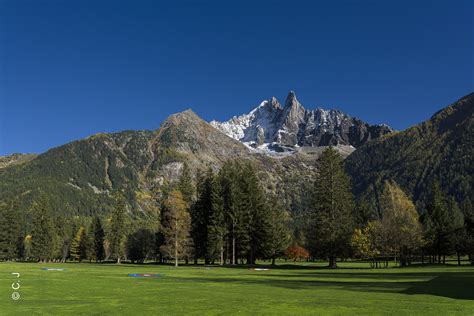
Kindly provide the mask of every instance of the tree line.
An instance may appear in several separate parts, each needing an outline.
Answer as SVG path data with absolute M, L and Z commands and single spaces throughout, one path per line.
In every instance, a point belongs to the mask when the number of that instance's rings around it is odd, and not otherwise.
M 311 200 L 297 224 L 291 219 L 291 213 L 282 206 L 279 197 L 265 191 L 255 167 L 249 161 L 229 160 L 216 172 L 210 167 L 192 177 L 189 167 L 185 162 L 179 180 L 162 191 L 162 198 L 155 199 L 157 212 L 138 217 L 128 213 L 126 201 L 120 192 L 115 193 L 115 205 L 112 212 L 103 216 L 67 218 L 53 215 L 44 196 L 33 202 L 31 208 L 25 212 L 19 211 L 18 198 L 8 203 L 0 203 L 0 260 L 64 261 L 104 261 L 113 260 L 119 263 L 123 260 L 140 263 L 150 260 L 177 264 L 181 261 L 197 263 L 201 260 L 206 264 L 255 264 L 257 260 L 269 260 L 274 264 L 277 258 L 289 258 L 293 260 L 327 260 L 330 267 L 336 268 L 338 260 L 352 258 L 368 260 L 373 267 L 386 267 L 389 260 L 396 259 L 402 267 L 419 259 L 424 263 L 445 263 L 446 256 L 457 255 L 459 265 L 462 254 L 474 262 L 474 213 L 468 199 L 459 205 L 453 198 L 446 197 L 437 184 L 433 185 L 429 202 L 420 216 L 411 200 L 394 181 L 386 181 L 379 199 L 380 210 L 378 218 L 367 218 L 363 202 L 355 200 L 349 178 L 344 171 L 342 158 L 334 148 L 327 148 L 319 158 L 319 173 L 308 187 Z

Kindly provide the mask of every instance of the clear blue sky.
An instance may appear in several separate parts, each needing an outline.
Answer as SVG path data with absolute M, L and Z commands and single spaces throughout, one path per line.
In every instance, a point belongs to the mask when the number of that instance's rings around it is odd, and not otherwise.
M 99 132 L 110 132 L 128 129 L 156 129 L 168 115 L 190 107 L 206 120 L 223 120 L 248 111 L 262 100 L 275 95 L 282 103 L 289 90 L 295 90 L 301 102 L 308 108 L 337 108 L 371 123 L 386 123 L 397 129 L 403 129 L 428 118 L 437 110 L 474 90 L 473 77 L 473 1 L 231 1 L 99 1 L 0 0 L 0 156 L 16 152 L 42 152 L 52 147 Z

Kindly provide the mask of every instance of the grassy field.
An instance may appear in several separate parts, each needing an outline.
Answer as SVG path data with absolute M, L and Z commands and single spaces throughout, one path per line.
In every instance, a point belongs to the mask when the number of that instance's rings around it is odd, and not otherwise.
M 48 314 L 71 315 L 152 315 L 253 314 L 330 315 L 351 314 L 444 315 L 474 315 L 474 267 L 439 266 L 379 269 L 367 269 L 367 264 L 348 263 L 340 265 L 341 269 L 329 270 L 317 265 L 295 266 L 279 266 L 268 271 L 254 271 L 247 268 L 231 268 L 182 266 L 178 268 L 154 265 L 73 264 L 0 263 L 0 315 L 41 315 Z M 20 273 L 18 292 L 21 298 L 15 302 L 11 297 L 14 291 L 10 286 L 18 279 L 11 272 Z M 157 278 L 129 278 L 128 273 L 158 273 L 163 275 Z M 43 271 L 41 267 L 64 268 L 64 271 Z

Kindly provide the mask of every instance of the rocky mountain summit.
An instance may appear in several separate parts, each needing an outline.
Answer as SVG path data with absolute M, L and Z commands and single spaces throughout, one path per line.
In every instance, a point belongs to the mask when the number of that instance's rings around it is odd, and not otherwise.
M 229 136 L 242 142 L 249 147 L 271 151 L 293 151 L 301 147 L 312 147 L 345 145 L 356 148 L 364 144 L 369 140 L 378 138 L 383 135 L 393 132 L 393 129 L 386 125 L 372 125 L 350 116 L 338 110 L 326 110 L 319 108 L 312 110 L 306 110 L 298 100 L 294 92 L 290 91 L 283 107 L 275 97 L 264 101 L 257 107 L 247 114 L 236 116 L 225 122 L 213 121 L 209 123 Z

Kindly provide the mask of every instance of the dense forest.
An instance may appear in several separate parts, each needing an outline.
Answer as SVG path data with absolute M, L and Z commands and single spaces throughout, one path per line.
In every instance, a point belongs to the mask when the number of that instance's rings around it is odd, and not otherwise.
M 473 188 L 474 178 L 474 92 L 434 114 L 431 119 L 401 132 L 393 133 L 367 143 L 356 150 L 346 160 L 345 165 L 354 185 L 354 193 L 359 200 L 363 200 L 375 219 L 381 215 L 381 206 L 380 199 L 385 181 L 395 180 L 414 202 L 419 213 L 423 212 L 430 200 L 431 189 L 435 183 L 439 184 L 442 191 L 452 197 L 460 204 L 474 202 Z
M 111 211 L 88 216 L 69 217 L 53 211 L 44 195 L 32 203 L 28 210 L 19 210 L 21 196 L 0 204 L 0 259 L 6 260 L 51 261 L 120 261 L 143 262 L 151 260 L 162 263 L 244 264 L 255 264 L 257 260 L 271 260 L 273 264 L 277 258 L 316 260 L 327 260 L 330 267 L 336 268 L 338 260 L 351 258 L 368 260 L 372 266 L 383 267 L 390 260 L 396 259 L 402 267 L 415 261 L 445 263 L 446 256 L 457 255 L 458 260 L 465 254 L 474 262 L 474 212 L 469 198 L 459 203 L 455 196 L 448 196 L 436 181 L 428 190 L 424 210 L 418 213 L 410 196 L 394 180 L 385 180 L 379 197 L 380 215 L 374 219 L 368 206 L 354 197 L 352 184 L 344 168 L 344 160 L 334 148 L 328 147 L 317 160 L 320 168 L 315 178 L 307 183 L 309 200 L 299 218 L 295 219 L 278 196 L 267 193 L 251 160 L 239 159 L 227 160 L 217 172 L 210 167 L 199 171 L 194 177 L 186 163 L 177 181 L 170 184 L 153 199 L 153 212 L 138 216 L 127 209 L 126 198 L 121 190 L 111 193 L 112 204 Z

